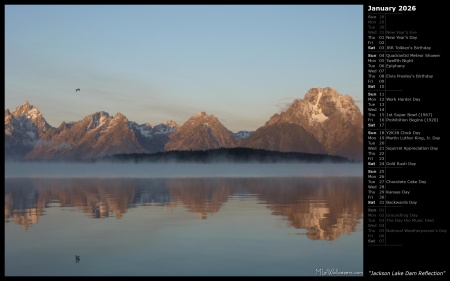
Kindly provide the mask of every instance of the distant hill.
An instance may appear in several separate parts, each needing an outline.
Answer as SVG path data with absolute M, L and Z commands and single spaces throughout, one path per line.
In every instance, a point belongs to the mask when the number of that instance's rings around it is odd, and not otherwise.
M 316 154 L 296 152 L 284 152 L 238 147 L 236 148 L 222 148 L 206 150 L 184 150 L 180 151 L 176 150 L 153 153 L 142 153 L 116 154 L 103 157 L 100 161 L 125 162 L 182 162 L 205 163 L 223 162 L 244 163 L 272 163 L 295 162 L 306 162 L 310 163 L 315 162 L 317 163 L 328 162 L 338 163 L 355 162 L 341 156 L 335 156 L 324 154 Z

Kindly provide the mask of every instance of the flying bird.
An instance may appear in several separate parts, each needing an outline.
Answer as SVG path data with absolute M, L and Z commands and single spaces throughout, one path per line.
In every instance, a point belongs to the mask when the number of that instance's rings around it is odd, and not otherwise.
M 76 92 L 80 91 L 79 87 L 77 90 L 76 88 Z

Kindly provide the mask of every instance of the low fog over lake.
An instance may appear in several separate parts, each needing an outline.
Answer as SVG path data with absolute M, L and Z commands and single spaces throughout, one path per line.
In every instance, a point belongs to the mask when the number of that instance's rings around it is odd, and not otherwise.
M 315 176 L 363 176 L 363 165 L 360 163 L 288 163 L 278 164 L 220 163 L 209 164 L 179 163 L 141 163 L 137 164 L 125 163 L 77 163 L 55 162 L 5 162 L 5 178 L 22 177 L 99 177 L 144 178 L 177 177 L 280 177 Z

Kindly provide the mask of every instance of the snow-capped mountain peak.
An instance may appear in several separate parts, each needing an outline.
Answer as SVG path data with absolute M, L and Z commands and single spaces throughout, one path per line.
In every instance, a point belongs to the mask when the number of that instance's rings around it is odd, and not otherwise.
M 42 114 L 37 107 L 32 106 L 28 101 L 25 101 L 21 106 L 17 107 L 15 111 L 11 114 L 15 119 L 20 120 L 20 121 L 23 125 L 25 121 L 24 118 L 29 120 L 32 124 L 32 125 L 36 127 L 40 130 L 39 134 L 41 134 L 45 132 L 52 127 L 46 122 L 47 121 L 43 118 Z
M 243 140 L 243 145 L 247 147 L 255 147 L 273 150 L 306 152 L 311 151 L 315 153 L 326 153 L 334 155 L 340 155 L 354 159 L 361 159 L 363 152 L 363 146 L 362 142 L 363 132 L 363 118 L 361 112 L 354 102 L 352 98 L 347 95 L 341 95 L 335 89 L 329 88 L 320 88 L 311 88 L 305 95 L 303 99 L 298 99 L 294 100 L 287 110 L 278 114 L 274 114 L 266 124 L 257 130 L 249 137 Z
M 38 108 L 35 107 L 31 105 L 30 104 L 28 101 L 25 101 L 25 103 L 18 107 L 16 109 L 13 113 L 13 114 L 16 118 L 20 116 L 24 116 L 29 119 L 33 121 L 37 120 L 40 117 L 42 117 L 42 115 Z

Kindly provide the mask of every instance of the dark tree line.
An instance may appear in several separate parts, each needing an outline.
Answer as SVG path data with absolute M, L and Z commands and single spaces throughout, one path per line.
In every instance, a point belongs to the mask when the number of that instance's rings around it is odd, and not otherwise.
M 318 154 L 295 152 L 288 152 L 272 151 L 260 149 L 246 148 L 239 147 L 235 148 L 221 148 L 206 150 L 189 150 L 177 151 L 179 150 L 151 153 L 142 153 L 120 154 L 109 155 L 98 160 L 117 162 L 184 162 L 206 163 L 223 162 L 248 163 L 249 162 L 272 163 L 291 162 L 330 162 L 337 163 L 354 162 L 344 157 L 322 154 Z

